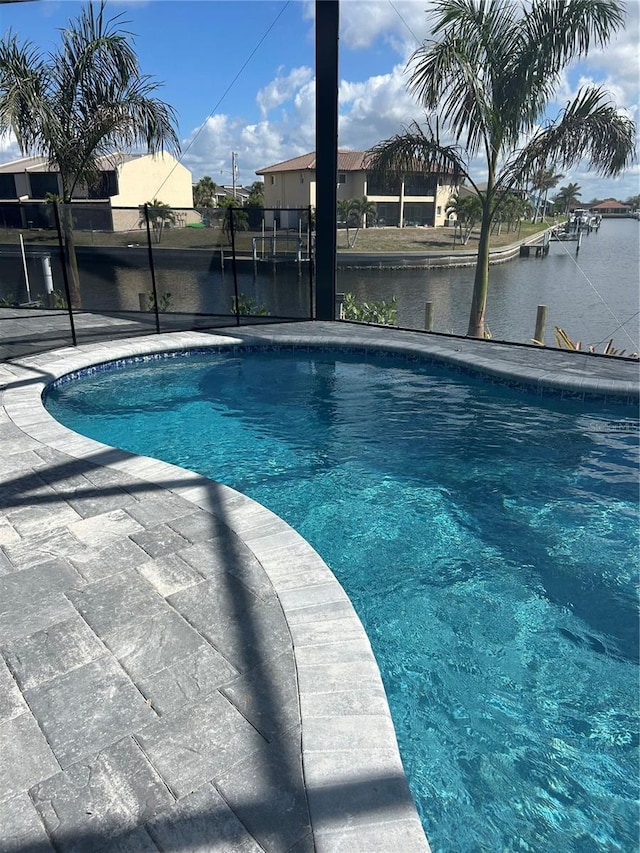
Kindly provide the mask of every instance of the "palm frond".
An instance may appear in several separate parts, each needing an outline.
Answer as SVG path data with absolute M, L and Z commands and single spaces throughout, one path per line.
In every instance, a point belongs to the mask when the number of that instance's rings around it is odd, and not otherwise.
M 456 146 L 441 145 L 430 127 L 427 135 L 416 122 L 411 122 L 401 133 L 379 143 L 369 151 L 368 170 L 381 174 L 400 175 L 426 171 L 449 175 L 453 181 L 459 180 L 460 176 L 470 179 L 466 162 Z

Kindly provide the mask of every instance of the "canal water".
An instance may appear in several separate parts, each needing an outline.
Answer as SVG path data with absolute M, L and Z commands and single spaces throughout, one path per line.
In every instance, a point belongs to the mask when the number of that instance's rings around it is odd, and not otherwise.
M 554 345 L 554 326 L 562 327 L 572 340 L 601 348 L 611 338 L 617 350 L 638 351 L 640 298 L 638 284 L 640 223 L 634 219 L 604 220 L 599 231 L 583 236 L 578 254 L 574 242 L 552 242 L 547 257 L 518 258 L 491 267 L 487 313 L 488 326 L 493 339 L 527 343 L 533 338 L 538 304 L 548 307 L 545 343 Z M 434 332 L 466 335 L 474 272 L 474 267 L 431 269 L 348 269 L 338 268 L 337 291 L 353 294 L 361 301 L 397 300 L 397 324 L 403 328 L 423 329 L 426 302 L 434 304 Z M 230 259 L 222 264 L 219 250 L 176 250 L 160 247 L 153 251 L 158 293 L 167 295 L 168 310 L 189 313 L 231 315 L 234 283 Z M 151 289 L 147 248 L 96 249 L 79 251 L 83 308 L 96 312 L 139 311 Z M 238 291 L 258 309 L 262 306 L 272 317 L 309 318 L 310 288 L 307 264 L 260 262 L 255 268 L 251 260 L 238 264 Z M 17 266 L 11 275 L 3 271 L 4 288 L 0 286 L 0 296 L 23 302 L 24 293 L 5 293 L 7 281 L 21 282 L 23 273 Z M 34 297 L 45 288 L 39 281 L 40 259 L 32 258 L 31 263 Z M 61 271 L 54 269 L 55 288 L 62 291 Z
M 537 306 L 543 304 L 548 306 L 546 343 L 553 345 L 554 326 L 562 327 L 572 340 L 590 344 L 605 342 L 612 338 L 617 349 L 639 350 L 639 222 L 632 219 L 603 221 L 598 231 L 583 236 L 578 254 L 575 242 L 552 242 L 548 256 L 541 258 L 520 258 L 491 267 L 487 311 L 488 326 L 494 339 L 528 343 L 534 335 Z M 397 325 L 409 328 L 424 328 L 425 303 L 431 301 L 434 307 L 434 331 L 466 335 L 473 283 L 474 268 L 427 270 L 338 270 L 338 287 L 341 292 L 353 292 L 358 299 L 379 300 L 397 296 Z

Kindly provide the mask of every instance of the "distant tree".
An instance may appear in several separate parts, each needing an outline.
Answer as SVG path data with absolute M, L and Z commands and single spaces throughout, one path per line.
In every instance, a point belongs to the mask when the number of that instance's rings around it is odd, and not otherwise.
M 368 200 L 365 195 L 360 199 L 355 199 L 351 200 L 351 205 L 349 211 L 349 217 L 352 223 L 355 228 L 355 232 L 349 246 L 350 248 L 354 248 L 361 226 L 366 224 L 375 217 L 376 211 L 376 206 L 374 202 Z
M 636 194 L 638 195 L 631 196 L 626 199 L 625 204 L 631 205 L 633 209 L 636 210 L 640 209 L 640 194 Z
M 226 237 L 229 243 L 231 240 L 231 219 L 233 215 L 233 226 L 235 231 L 241 231 L 248 230 L 249 222 L 247 211 L 238 205 L 237 200 L 230 197 L 220 200 L 219 206 L 224 209 L 222 224 L 222 230 Z
M 352 207 L 354 203 L 354 199 L 341 199 L 337 201 L 337 214 L 338 222 L 344 222 L 346 227 L 346 232 L 347 246 L 350 246 L 350 236 L 351 214 Z
M 472 231 L 475 226 L 482 218 L 482 208 L 480 200 L 477 195 L 464 194 L 451 197 L 446 207 L 445 212 L 450 216 L 455 215 L 456 221 L 456 226 L 460 232 L 460 238 L 462 245 L 466 245 L 470 238 Z
M 489 274 L 489 241 L 493 220 L 505 196 L 550 162 L 566 169 L 584 157 L 590 169 L 604 175 L 619 175 L 635 158 L 635 124 L 620 114 L 603 88 L 592 86 L 581 88 L 556 121 L 546 121 L 545 112 L 567 66 L 587 53 L 591 46 L 603 46 L 624 23 L 624 10 L 617 0 L 529 0 L 525 3 L 507 0 L 432 0 L 434 40 L 425 41 L 411 56 L 410 89 L 430 116 L 438 108 L 442 110 L 438 124 L 427 121 L 425 129 L 414 121 L 401 133 L 378 144 L 372 151 L 371 168 L 385 175 L 400 175 L 419 170 L 465 176 L 480 198 L 482 213 L 471 307 L 467 335 L 484 338 Z M 470 175 L 477 156 L 484 158 L 487 185 L 480 189 Z M 451 145 L 440 142 L 440 124 L 450 133 Z
M 246 202 L 246 206 L 251 207 L 264 207 L 264 183 L 261 181 L 254 181 L 249 190 L 249 195 Z
M 206 175 L 196 183 L 193 189 L 193 198 L 194 208 L 201 209 L 207 209 L 216 207 L 216 199 L 217 185 L 210 176 Z
M 177 153 L 180 147 L 176 131 L 176 118 L 174 109 L 155 96 L 160 83 L 141 73 L 129 32 L 120 28 L 123 23 L 120 15 L 110 19 L 104 17 L 105 2 L 95 6 L 90 2 L 61 33 L 61 46 L 45 55 L 29 41 L 19 44 L 16 36 L 9 31 L 0 42 L 0 135 L 12 129 L 22 154 L 46 156 L 51 169 L 59 173 L 63 200 L 62 221 L 71 267 L 71 299 L 74 306 L 80 306 L 79 279 L 70 203 L 77 185 L 95 186 L 100 177 L 100 159 L 120 150 L 130 150 L 142 145 L 152 154 L 167 148 Z
M 577 206 L 581 193 L 581 187 L 576 183 L 571 183 L 560 188 L 554 199 L 554 203 L 559 210 L 566 215 L 569 213 L 572 208 Z
M 155 198 L 150 202 L 146 203 L 149 219 L 149 223 L 154 233 L 156 243 L 160 243 L 164 227 L 168 224 L 172 225 L 175 224 L 175 216 L 169 204 L 164 203 Z M 139 205 L 139 227 L 146 227 L 145 205 Z
M 542 220 L 546 213 L 548 191 L 556 187 L 564 175 L 556 172 L 555 165 L 548 168 L 544 166 L 535 171 L 530 180 L 531 189 L 537 193 L 536 202 L 532 221 L 537 223 L 539 214 Z

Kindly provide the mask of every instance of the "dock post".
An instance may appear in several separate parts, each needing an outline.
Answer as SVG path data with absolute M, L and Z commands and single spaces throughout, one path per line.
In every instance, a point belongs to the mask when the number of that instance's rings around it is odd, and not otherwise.
M 579 252 L 582 238 L 582 230 L 578 230 L 578 235 L 576 247 L 576 255 Z
M 425 305 L 425 331 L 432 332 L 433 330 L 434 312 L 433 303 L 428 301 Z
M 534 338 L 534 342 L 542 346 L 544 345 L 544 337 L 547 315 L 547 305 L 538 305 L 537 310 Z

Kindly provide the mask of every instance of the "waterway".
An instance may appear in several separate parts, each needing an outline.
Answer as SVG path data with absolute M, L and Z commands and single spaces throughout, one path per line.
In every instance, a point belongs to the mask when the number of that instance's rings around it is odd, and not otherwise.
M 487 314 L 488 327 L 494 339 L 528 344 L 534 336 L 537 306 L 544 303 L 548 309 L 545 343 L 554 345 L 554 326 L 562 327 L 573 340 L 598 347 L 599 352 L 610 338 L 618 350 L 639 351 L 639 329 L 640 295 L 638 285 L 640 223 L 634 219 L 603 220 L 599 231 L 583 236 L 578 254 L 574 242 L 552 242 L 547 257 L 518 258 L 491 267 Z M 397 324 L 404 328 L 423 329 L 426 302 L 434 304 L 434 332 L 466 335 L 473 283 L 474 267 L 460 267 L 433 269 L 344 269 L 344 257 L 339 260 L 337 291 L 353 293 L 361 301 L 397 300 Z M 231 315 L 234 283 L 230 259 L 225 260 L 223 271 L 219 250 L 173 250 L 163 246 L 153 250 L 158 292 L 167 295 L 171 311 Z M 83 308 L 96 312 L 138 311 L 151 287 L 147 248 L 101 249 L 79 251 Z M 259 263 L 255 269 L 250 260 L 239 264 L 238 291 L 273 316 L 304 319 L 310 316 L 310 289 L 308 265 Z M 1 297 L 24 302 L 18 257 L 2 259 Z M 45 291 L 38 257 L 30 259 L 33 297 Z M 62 291 L 61 273 L 54 266 L 55 287 Z M 16 282 L 10 292 L 6 289 L 9 281 Z M 11 261 L 16 270 L 4 269 Z
M 613 220 L 603 220 L 598 232 L 584 235 L 577 255 L 575 242 L 552 242 L 548 256 L 540 258 L 520 258 L 491 267 L 487 312 L 488 325 L 494 339 L 528 343 L 534 335 L 537 306 L 542 303 L 548 307 L 546 343 L 553 344 L 554 326 L 562 327 L 574 341 L 595 345 L 613 339 L 618 349 L 638 350 L 640 298 L 638 275 L 639 271 L 639 222 L 631 219 Z M 338 270 L 338 289 L 343 292 L 352 292 L 360 299 L 379 300 L 397 296 L 397 325 L 409 328 L 424 328 L 425 303 L 431 301 L 434 307 L 434 332 L 466 334 L 473 282 L 474 268 L 422 270 Z

